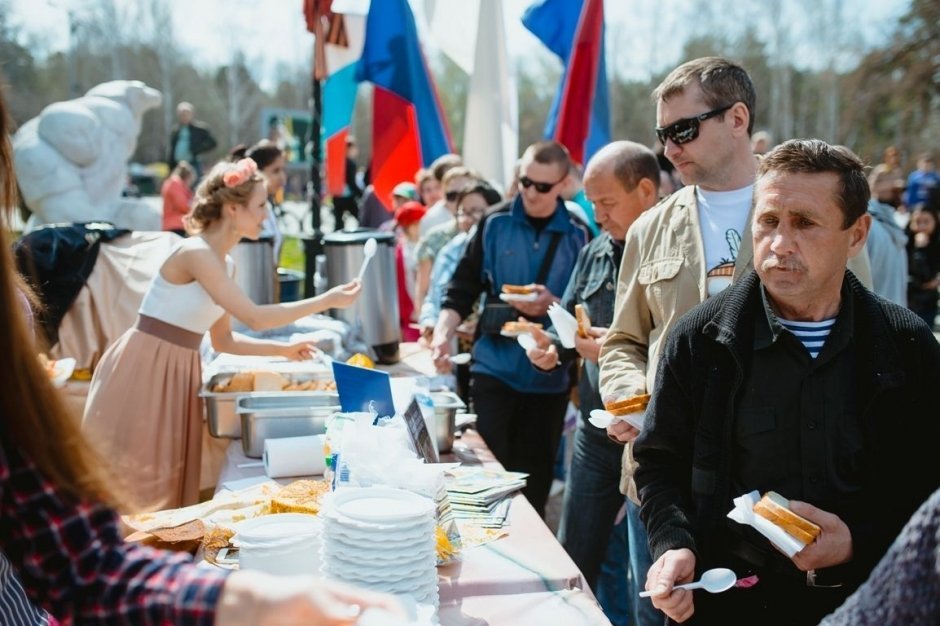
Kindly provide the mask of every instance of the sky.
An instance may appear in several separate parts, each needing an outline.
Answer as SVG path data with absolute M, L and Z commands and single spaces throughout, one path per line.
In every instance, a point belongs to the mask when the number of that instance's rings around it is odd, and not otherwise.
M 174 9 L 174 25 L 179 39 L 199 65 L 206 67 L 218 65 L 231 58 L 233 40 L 240 41 L 257 79 L 269 87 L 279 64 L 297 65 L 310 58 L 312 38 L 303 27 L 302 0 L 166 0 Z M 700 32 L 716 20 L 723 20 L 721 11 L 741 4 L 730 0 L 705 2 L 693 0 L 605 0 L 608 66 L 625 77 L 641 79 L 677 63 L 685 34 Z M 70 9 L 80 22 L 82 12 L 96 0 L 10 0 L 10 16 L 36 44 L 38 54 L 66 49 L 68 43 L 68 13 Z M 863 42 L 876 43 L 889 32 L 884 24 L 893 24 L 909 4 L 910 0 L 828 0 L 841 4 L 849 32 L 843 35 L 848 40 L 844 56 L 847 62 L 857 58 L 852 49 L 852 43 Z M 503 0 L 509 54 L 525 63 L 534 54 L 543 54 L 541 45 L 521 24 L 520 17 L 532 0 Z M 823 20 L 818 16 L 806 15 L 806 7 L 820 6 L 824 0 L 782 0 L 787 18 L 797 38 L 800 34 L 821 32 Z M 808 65 L 819 62 L 820 55 L 808 48 L 799 64 Z M 423 0 L 410 0 L 421 29 L 423 25 Z M 703 5 L 713 6 L 709 15 L 693 14 L 694 7 Z M 131 6 L 136 0 L 118 0 L 120 6 Z M 437 0 L 441 5 L 462 0 Z

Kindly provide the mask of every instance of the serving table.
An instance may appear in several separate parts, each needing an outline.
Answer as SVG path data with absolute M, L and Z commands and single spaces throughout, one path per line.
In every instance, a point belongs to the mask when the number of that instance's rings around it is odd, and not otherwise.
M 511 499 L 509 535 L 489 543 L 464 550 L 460 561 L 438 568 L 440 599 L 440 618 L 442 626 L 545 624 L 609 625 L 581 573 L 524 496 L 517 494 Z M 502 469 L 479 435 L 469 429 L 455 441 L 453 452 L 441 460 L 447 462 L 459 461 L 466 465 L 481 464 L 492 469 Z M 253 460 L 243 454 L 240 442 L 236 440 L 229 446 L 219 483 L 220 488 L 228 482 L 265 476 L 262 467 L 238 467 Z

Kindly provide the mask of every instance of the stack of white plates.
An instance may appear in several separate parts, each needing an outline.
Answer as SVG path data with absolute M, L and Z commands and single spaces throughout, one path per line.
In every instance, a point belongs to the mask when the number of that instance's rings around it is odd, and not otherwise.
M 324 525 L 322 537 L 322 572 L 327 577 L 376 590 L 402 595 L 411 595 L 418 604 L 439 605 L 436 564 L 435 506 L 432 500 L 403 490 L 380 487 L 365 488 L 348 488 L 335 492 L 324 513 Z

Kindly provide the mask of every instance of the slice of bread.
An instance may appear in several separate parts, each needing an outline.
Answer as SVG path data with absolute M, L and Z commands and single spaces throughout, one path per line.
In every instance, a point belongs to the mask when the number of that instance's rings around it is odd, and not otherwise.
M 250 372 L 238 372 L 229 379 L 228 384 L 216 390 L 217 391 L 229 393 L 239 392 L 243 393 L 252 391 L 254 387 L 254 375 Z
M 303 513 L 315 515 L 319 513 L 321 499 L 329 491 L 330 483 L 324 480 L 318 481 L 304 479 L 295 481 L 280 489 L 272 498 L 270 502 L 270 513 Z
M 505 323 L 502 328 L 502 331 L 506 333 L 517 334 L 531 331 L 533 329 L 542 329 L 543 325 L 539 323 L 529 322 L 524 320 L 522 321 L 510 321 Z
M 504 284 L 501 289 L 502 293 L 520 295 L 527 295 L 535 292 L 535 285 L 516 285 Z
M 575 316 L 577 321 L 578 327 L 577 331 L 579 336 L 583 338 L 588 338 L 589 334 L 589 330 L 591 327 L 591 321 L 584 308 L 580 303 L 575 306 Z
M 779 494 L 769 490 L 753 508 L 754 513 L 770 521 L 781 528 L 790 535 L 806 544 L 812 543 L 821 531 L 820 527 L 812 522 L 792 512 L 789 507 L 789 501 Z
M 616 416 L 620 416 L 632 413 L 643 411 L 649 403 L 650 398 L 650 394 L 641 394 L 625 399 L 605 404 L 605 409 L 610 413 Z
M 253 391 L 282 391 L 289 383 L 289 381 L 277 372 L 265 371 L 255 371 L 253 379 Z

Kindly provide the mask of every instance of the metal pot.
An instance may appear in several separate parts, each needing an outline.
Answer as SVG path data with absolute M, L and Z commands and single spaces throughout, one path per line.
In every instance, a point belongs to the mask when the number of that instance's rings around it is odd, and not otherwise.
M 262 237 L 256 240 L 243 239 L 232 249 L 231 254 L 236 266 L 235 280 L 238 285 L 254 303 L 261 305 L 275 303 L 275 294 L 276 268 L 274 262 L 274 239 L 270 237 Z
M 366 229 L 336 231 L 323 237 L 323 247 L 326 258 L 326 275 L 329 289 L 357 278 L 364 257 L 363 248 L 367 240 L 374 237 L 378 245 L 375 256 L 371 261 L 363 278 L 363 290 L 356 303 L 345 309 L 332 310 L 332 315 L 349 323 L 375 351 L 380 363 L 396 363 L 399 359 L 398 345 L 401 340 L 397 294 L 397 279 L 395 269 L 395 236 L 391 233 Z
M 456 428 L 456 413 L 465 411 L 466 405 L 456 393 L 450 392 L 432 392 L 431 397 L 434 405 L 435 425 L 435 433 L 438 451 L 442 453 L 451 452 L 453 445 Z

